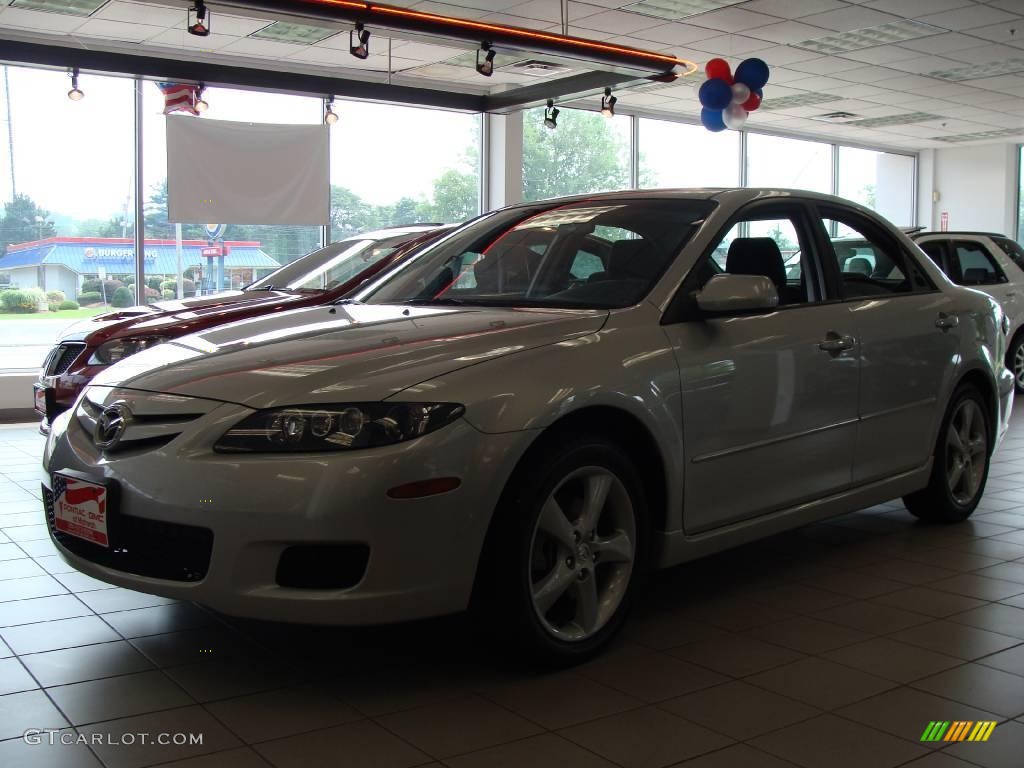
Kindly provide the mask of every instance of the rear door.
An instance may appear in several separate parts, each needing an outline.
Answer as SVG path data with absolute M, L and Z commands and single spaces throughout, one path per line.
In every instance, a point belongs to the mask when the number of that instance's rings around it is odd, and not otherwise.
M 951 299 L 933 285 L 907 248 L 883 225 L 857 211 L 825 205 L 818 205 L 820 233 L 837 232 L 837 236 L 827 237 L 825 248 L 833 248 L 828 271 L 850 312 L 861 353 L 859 419 L 854 452 L 853 481 L 859 484 L 919 467 L 927 461 L 933 449 L 933 438 L 945 404 L 941 400 L 954 375 L 960 344 L 959 320 Z M 875 264 L 869 274 L 847 268 L 840 255 L 852 246 Z
M 1016 317 L 1020 310 L 1018 293 L 1019 287 L 1011 283 L 994 255 L 985 244 L 977 240 L 955 239 L 949 243 L 952 266 L 958 276 L 954 281 L 961 285 L 982 290 L 996 299 L 1010 318 Z

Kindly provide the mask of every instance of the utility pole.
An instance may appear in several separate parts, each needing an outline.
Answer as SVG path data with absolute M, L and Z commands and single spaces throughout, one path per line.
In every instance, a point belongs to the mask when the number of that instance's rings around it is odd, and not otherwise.
M 13 201 L 16 196 L 16 189 L 15 172 L 13 150 L 13 121 L 11 113 L 8 67 L 6 65 L 3 67 L 4 73 L 4 89 L 6 105 L 6 116 L 8 139 L 8 146 L 10 170 L 11 188 L 11 200 Z

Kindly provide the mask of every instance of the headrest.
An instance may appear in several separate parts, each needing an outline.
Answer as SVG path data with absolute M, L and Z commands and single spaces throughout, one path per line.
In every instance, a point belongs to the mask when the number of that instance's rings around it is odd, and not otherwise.
M 786 286 L 785 267 L 781 253 L 775 241 L 767 237 L 755 237 L 751 238 L 737 238 L 732 241 L 727 255 L 726 271 L 731 274 L 768 276 L 780 291 Z
M 844 267 L 844 272 L 868 275 L 872 274 L 872 266 L 870 260 L 861 256 L 857 256 L 847 260 Z

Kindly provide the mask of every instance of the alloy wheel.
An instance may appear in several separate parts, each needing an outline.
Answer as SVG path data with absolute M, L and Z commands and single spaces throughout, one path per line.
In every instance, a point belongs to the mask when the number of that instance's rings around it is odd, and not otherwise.
M 959 505 L 966 506 L 972 503 L 980 488 L 984 477 L 988 447 L 985 418 L 978 403 L 972 399 L 966 399 L 959 404 L 949 423 L 946 442 L 946 474 L 948 487 L 953 498 Z
M 1024 390 L 1024 344 L 1019 344 L 1015 350 L 1013 364 L 1013 371 L 1018 389 Z
M 588 466 L 575 469 L 559 482 L 544 503 L 534 529 L 530 547 L 529 577 L 533 607 L 544 628 L 557 639 L 574 642 L 586 640 L 601 630 L 615 614 L 628 589 L 636 555 L 636 516 L 631 499 L 621 480 L 605 467 Z

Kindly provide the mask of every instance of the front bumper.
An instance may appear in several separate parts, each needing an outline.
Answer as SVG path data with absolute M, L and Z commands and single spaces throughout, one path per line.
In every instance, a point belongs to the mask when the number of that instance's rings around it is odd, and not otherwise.
M 396 622 L 460 611 L 468 605 L 480 551 L 499 493 L 532 433 L 482 434 L 463 420 L 415 440 L 389 447 L 344 453 L 293 455 L 215 454 L 210 447 L 226 429 L 253 411 L 240 405 L 207 402 L 209 410 L 160 447 L 105 454 L 97 448 L 75 412 L 56 418 L 44 456 L 44 492 L 51 492 L 51 473 L 67 469 L 118 487 L 116 513 L 156 534 L 161 524 L 209 529 L 213 538 L 207 569 L 196 581 L 183 581 L 121 571 L 70 551 L 50 532 L 63 558 L 75 568 L 100 580 L 135 590 L 202 603 L 226 614 L 281 621 L 352 625 Z M 303 589 L 280 586 L 276 578 L 282 556 L 290 547 L 327 543 L 360 544 L 370 548 L 365 571 L 356 585 L 345 589 Z M 390 499 L 385 492 L 396 485 L 434 477 L 460 477 L 463 483 L 454 491 L 418 499 Z M 113 391 L 107 402 L 126 393 Z

